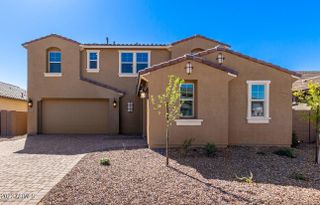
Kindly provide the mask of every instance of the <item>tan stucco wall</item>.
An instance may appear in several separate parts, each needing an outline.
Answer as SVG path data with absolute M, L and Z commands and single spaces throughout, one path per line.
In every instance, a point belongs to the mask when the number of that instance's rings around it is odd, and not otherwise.
M 80 80 L 80 47 L 76 44 L 55 37 L 51 37 L 28 45 L 28 95 L 33 101 L 33 107 L 28 109 L 28 134 L 34 134 L 38 132 L 38 105 L 40 101 L 44 99 L 57 98 L 61 99 L 65 98 L 70 99 L 114 99 L 118 100 L 120 96 L 115 92 Z M 46 72 L 47 65 L 46 57 L 48 48 L 55 47 L 60 49 L 62 53 L 62 77 L 44 77 L 44 72 Z M 113 127 L 119 128 L 119 107 L 109 110 L 113 120 L 111 122 Z
M 256 63 L 240 57 L 224 52 L 222 52 L 225 58 L 224 65 L 232 68 L 238 71 L 239 73 L 238 77 L 231 81 L 229 85 L 229 144 L 244 145 L 271 145 L 288 146 L 291 144 L 292 126 L 291 95 L 291 87 L 294 80 L 290 74 L 277 70 L 271 67 Z M 246 80 L 271 80 L 270 89 L 270 115 L 271 119 L 269 124 L 249 124 L 246 119 L 247 115 L 248 91 Z M 216 62 L 217 53 L 215 53 L 207 56 L 206 58 Z
M 293 119 L 292 117 L 293 125 L 293 133 L 294 131 L 298 139 L 303 141 L 304 142 L 315 142 L 316 138 L 316 131 L 315 124 L 311 119 L 309 122 L 309 117 L 310 111 L 308 110 L 292 110 Z
M 27 102 L 25 101 L 18 100 L 6 98 L 0 97 L 0 110 L 12 110 L 26 112 L 27 110 Z
M 175 58 L 182 56 L 187 53 L 190 53 L 192 50 L 197 49 L 203 49 L 203 50 L 207 49 L 212 48 L 218 45 L 217 43 L 204 39 L 200 37 L 198 37 L 190 40 L 186 41 L 173 45 L 170 49 L 171 53 L 171 57 L 172 59 Z
M 174 124 L 170 131 L 171 136 L 170 141 L 171 146 L 180 146 L 185 139 L 195 138 L 194 145 L 202 145 L 209 142 L 214 143 L 219 146 L 226 146 L 228 143 L 228 82 L 233 79 L 233 78 L 226 73 L 208 66 L 192 61 L 194 69 L 191 75 L 187 75 L 184 69 L 186 62 L 184 62 L 155 71 L 144 76 L 148 82 L 148 88 L 150 95 L 156 96 L 164 91 L 168 81 L 168 74 L 173 74 L 182 78 L 188 81 L 192 81 L 196 83 L 196 102 L 195 107 L 197 119 L 203 119 L 203 124 L 200 126 L 177 126 Z M 157 111 L 154 110 L 150 100 L 148 100 L 146 108 L 148 106 L 147 117 L 148 121 L 147 126 L 148 143 L 151 148 L 164 146 L 165 140 L 165 125 L 164 116 L 159 116 Z
M 90 73 L 86 72 L 87 62 L 87 50 L 94 50 L 92 49 L 86 49 L 81 52 L 82 67 L 82 71 L 84 76 L 99 82 L 106 83 L 121 90 L 125 92 L 125 96 L 121 97 L 120 104 L 120 129 L 121 133 L 126 134 L 142 134 L 142 127 L 143 123 L 142 112 L 142 102 L 136 94 L 137 77 L 119 77 L 119 51 L 138 51 L 136 50 L 150 51 L 151 55 L 151 65 L 160 63 L 169 59 L 170 54 L 167 50 L 163 49 L 121 49 L 105 48 L 100 50 L 100 69 L 99 73 Z M 130 113 L 127 110 L 127 106 L 128 102 L 133 102 L 134 106 L 134 111 Z
M 0 111 L 0 136 L 13 136 L 26 134 L 27 130 L 27 114 L 26 112 L 14 111 L 7 111 L 4 110 Z

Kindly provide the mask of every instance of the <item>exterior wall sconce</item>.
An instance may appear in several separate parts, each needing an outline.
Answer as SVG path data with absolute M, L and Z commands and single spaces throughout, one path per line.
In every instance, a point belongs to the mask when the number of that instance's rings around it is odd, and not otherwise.
M 192 73 L 193 67 L 191 63 L 192 62 L 188 62 L 185 67 L 186 71 L 187 74 L 190 75 Z
M 147 94 L 146 93 L 144 90 L 140 90 L 140 97 L 141 99 L 145 99 Z
M 217 58 L 215 59 L 217 60 L 219 64 L 223 64 L 223 63 L 225 59 L 225 58 L 222 53 L 219 53 Z
M 33 106 L 33 102 L 31 98 L 29 98 L 28 101 L 28 107 L 32 108 Z
M 117 106 L 117 102 L 115 98 L 113 101 L 113 107 L 116 108 Z

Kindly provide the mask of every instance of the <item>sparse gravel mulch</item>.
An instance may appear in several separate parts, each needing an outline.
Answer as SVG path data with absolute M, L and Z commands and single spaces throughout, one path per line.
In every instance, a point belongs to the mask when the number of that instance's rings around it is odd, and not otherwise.
M 43 199 L 41 203 L 46 204 L 291 204 L 320 204 L 320 166 L 313 163 L 314 151 L 312 145 L 305 145 L 295 151 L 298 157 L 293 159 L 272 154 L 273 148 L 261 148 L 233 147 L 220 150 L 215 157 L 209 158 L 194 152 L 185 157 L 177 151 L 171 152 L 170 168 L 165 166 L 165 157 L 161 154 L 150 149 L 118 150 L 91 153 L 85 156 L 60 183 L 55 186 Z M 250 184 L 239 182 L 235 177 L 235 173 L 239 176 L 248 176 L 250 171 L 254 174 L 254 183 Z M 308 181 L 297 180 L 290 177 L 294 172 L 301 173 L 306 177 Z M 101 166 L 98 161 L 103 157 L 108 157 L 111 162 L 111 166 Z M 265 151 L 266 155 L 259 155 L 255 153 L 259 150 Z

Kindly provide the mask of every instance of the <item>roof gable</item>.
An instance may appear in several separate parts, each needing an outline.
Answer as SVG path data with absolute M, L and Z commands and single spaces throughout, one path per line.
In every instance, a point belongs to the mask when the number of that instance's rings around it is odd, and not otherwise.
M 60 38 L 61 39 L 74 43 L 78 45 L 80 45 L 80 43 L 76 41 L 65 37 L 57 34 L 52 34 L 42 37 L 26 42 L 22 44 L 23 47 L 27 47 L 29 44 L 42 40 L 52 37 Z
M 227 44 L 223 43 L 213 39 L 208 38 L 204 36 L 198 34 L 190 37 L 189 37 L 176 41 L 170 44 L 173 45 L 171 46 L 178 44 L 191 40 L 198 38 L 204 39 L 215 43 L 219 44 L 223 46 L 228 47 L 230 48 L 231 46 Z
M 221 71 L 235 75 L 238 75 L 238 73 L 236 70 L 227 67 L 202 58 L 190 54 L 186 54 L 186 55 L 158 64 L 152 66 L 146 69 L 139 72 L 139 75 L 141 75 L 158 70 L 166 67 L 180 63 L 185 61 L 190 60 L 200 63 L 204 64 L 211 67 L 215 69 L 221 70 Z
M 288 74 L 290 74 L 294 76 L 299 78 L 302 75 L 296 72 L 292 71 L 291 71 L 287 69 L 262 60 L 251 57 L 246 55 L 239 52 L 233 51 L 224 47 L 220 46 L 218 46 L 195 54 L 193 55 L 200 57 L 208 55 L 216 52 L 221 51 L 235 55 L 239 57 L 244 58 L 250 61 L 264 65 Z

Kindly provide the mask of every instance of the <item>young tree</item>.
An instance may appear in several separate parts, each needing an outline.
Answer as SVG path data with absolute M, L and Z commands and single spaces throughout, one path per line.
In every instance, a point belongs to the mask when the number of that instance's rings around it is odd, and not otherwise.
M 161 115 L 164 113 L 163 116 L 165 117 L 166 123 L 165 133 L 166 149 L 166 164 L 168 167 L 169 163 L 169 129 L 173 122 L 179 117 L 180 113 L 180 109 L 181 105 L 180 100 L 180 86 L 184 81 L 184 80 L 178 77 L 173 75 L 168 75 L 169 81 L 163 94 L 159 94 L 156 98 L 156 100 L 152 95 L 151 97 L 151 101 L 154 107 L 154 110 L 158 111 L 158 114 Z
M 301 90 L 294 93 L 294 96 L 298 97 L 299 101 L 307 104 L 311 109 L 311 116 L 310 114 L 311 121 L 315 123 L 316 127 L 316 151 L 315 162 L 320 165 L 320 152 L 319 148 L 320 134 L 320 88 L 318 83 L 314 83 L 310 82 L 308 84 L 308 91 L 303 91 Z

